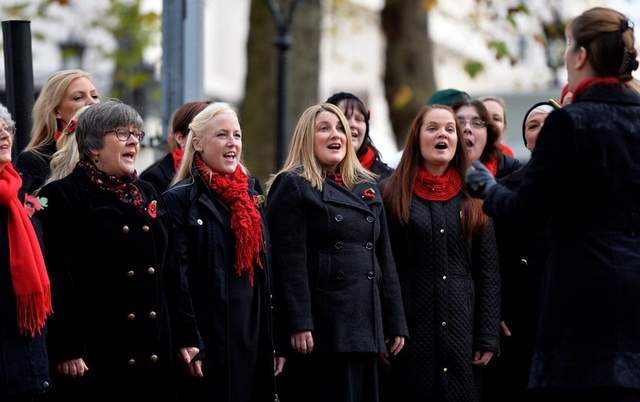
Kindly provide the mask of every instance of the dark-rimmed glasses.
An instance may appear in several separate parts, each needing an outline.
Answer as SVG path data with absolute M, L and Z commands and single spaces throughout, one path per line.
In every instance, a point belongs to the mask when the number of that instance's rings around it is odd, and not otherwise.
M 122 128 L 113 129 L 104 131 L 105 136 L 107 134 L 114 133 L 116 137 L 119 141 L 126 142 L 132 136 L 136 137 L 140 143 L 144 139 L 145 135 L 144 131 L 133 131 L 128 129 Z

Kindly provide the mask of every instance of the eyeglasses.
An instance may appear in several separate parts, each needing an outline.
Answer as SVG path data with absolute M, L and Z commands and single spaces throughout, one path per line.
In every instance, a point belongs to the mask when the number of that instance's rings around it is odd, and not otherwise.
M 468 120 L 464 118 L 457 118 L 458 124 L 463 128 L 466 124 L 470 124 L 472 128 L 478 128 L 476 129 L 484 128 L 488 125 L 487 124 L 486 122 L 479 118 L 473 118 L 469 120 Z
M 16 130 L 15 127 L 11 126 L 6 126 L 1 128 L 0 127 L 0 132 L 5 132 L 11 136 L 14 136 Z
M 133 131 L 128 129 L 122 128 L 116 128 L 118 129 L 113 129 L 105 131 L 104 134 L 114 133 L 119 141 L 126 142 L 132 136 L 136 137 L 140 143 L 144 138 L 146 134 L 142 131 Z

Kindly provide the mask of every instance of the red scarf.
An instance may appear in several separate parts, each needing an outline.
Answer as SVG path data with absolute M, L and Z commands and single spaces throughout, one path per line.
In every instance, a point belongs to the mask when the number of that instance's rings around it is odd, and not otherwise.
M 172 156 L 175 173 L 176 172 L 178 171 L 181 164 L 184 152 L 182 148 L 176 148 L 171 154 Z
M 499 159 L 498 157 L 498 153 L 493 154 L 488 161 L 483 163 L 487 169 L 491 172 L 493 176 L 496 176 L 498 169 L 498 163 Z
M 45 325 L 46 319 L 52 312 L 50 289 L 50 284 L 39 243 L 32 225 L 23 206 L 18 199 L 18 191 L 22 184 L 22 180 L 11 164 L 7 164 L 0 174 L 0 204 L 8 209 L 8 220 L 7 224 L 9 244 L 10 272 L 16 298 L 17 318 L 18 329 L 21 334 L 34 336 L 41 333 Z
M 236 240 L 236 250 L 235 267 L 237 275 L 241 276 L 243 271 L 247 271 L 251 287 L 254 283 L 254 265 L 257 264 L 261 269 L 263 267 L 260 254 L 263 248 L 263 238 L 261 217 L 248 192 L 248 178 L 239 165 L 233 174 L 222 174 L 214 173 L 205 163 L 197 153 L 195 159 L 195 166 L 204 181 L 215 195 L 231 210 L 231 227 L 235 234 Z
M 622 84 L 622 81 L 616 77 L 609 76 L 607 77 L 589 77 L 584 79 L 578 84 L 573 92 L 573 101 L 585 90 L 589 87 L 597 85 L 613 85 Z
M 368 170 L 370 170 L 374 163 L 376 158 L 375 152 L 374 152 L 373 148 L 368 146 L 363 154 L 358 157 L 359 160 L 362 166 Z
M 341 186 L 345 186 L 344 185 L 343 179 L 340 173 L 335 173 L 327 172 L 326 175 L 328 178 L 332 180 L 337 184 Z
M 88 179 L 101 191 L 113 193 L 121 202 L 132 205 L 141 212 L 144 213 L 144 199 L 139 188 L 134 183 L 137 179 L 137 175 L 135 172 L 129 176 L 118 177 L 101 172 L 93 163 L 82 159 L 77 165 Z
M 457 195 L 462 189 L 463 183 L 459 173 L 453 167 L 448 167 L 443 176 L 434 176 L 423 167 L 419 167 L 415 180 L 413 190 L 414 194 L 423 199 L 430 201 L 448 201 Z
M 505 144 L 501 143 L 497 143 L 499 144 L 496 144 L 499 150 L 504 154 L 508 156 L 513 157 L 514 155 L 512 149 Z

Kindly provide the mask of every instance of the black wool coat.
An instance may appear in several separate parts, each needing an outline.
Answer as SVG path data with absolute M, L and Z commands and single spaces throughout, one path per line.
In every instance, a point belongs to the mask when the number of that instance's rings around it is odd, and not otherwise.
M 311 330 L 314 338 L 314 353 L 387 352 L 384 338 L 408 335 L 397 276 L 388 238 L 385 215 L 377 185 L 373 183 L 359 183 L 351 190 L 325 178 L 322 192 L 314 189 L 308 181 L 295 172 L 285 172 L 278 176 L 271 187 L 267 203 L 269 229 L 271 234 L 276 293 L 282 303 L 286 337 L 298 331 Z M 372 194 L 371 199 L 363 198 L 363 194 Z
M 140 211 L 131 205 L 121 202 L 111 193 L 100 191 L 77 167 L 68 177 L 48 184 L 39 194 L 48 199 L 48 206 L 38 213 L 43 225 L 46 251 L 45 258 L 51 281 L 54 314 L 49 323 L 48 345 L 53 369 L 61 362 L 82 357 L 89 368 L 88 374 L 81 380 L 54 378 L 52 390 L 54 400 L 111 398 L 122 401 L 149 399 L 172 400 L 173 371 L 179 347 L 198 346 L 199 340 L 185 282 L 175 261 L 173 243 L 168 230 L 170 224 L 164 207 L 151 186 L 137 180 L 147 207 L 152 201 L 157 201 L 157 211 L 154 218 L 153 210 Z
M 16 314 L 16 300 L 10 270 L 9 245 L 7 222 L 8 214 L 6 208 L 0 208 L 0 400 L 11 397 L 43 394 L 50 386 L 47 352 L 45 342 L 46 328 L 43 334 L 34 337 L 20 335 L 18 330 Z M 34 226 L 39 239 L 42 237 L 36 222 Z
M 376 181 L 379 183 L 390 176 L 394 170 L 386 164 L 379 159 L 377 157 L 376 159 L 371 167 L 370 171 L 378 176 Z
M 462 194 L 444 202 L 430 202 L 413 195 L 408 225 L 400 223 L 394 219 L 390 220 L 390 232 L 411 337 L 397 359 L 392 361 L 389 387 L 396 401 L 479 401 L 476 386 L 480 375 L 471 363 L 475 351 L 499 351 L 500 287 L 498 260 L 493 225 L 489 223 L 483 232 L 470 239 L 464 232 L 461 219 Z
M 524 215 L 540 220 L 548 219 L 550 223 L 549 254 L 542 282 L 540 319 L 529 384 L 533 388 L 640 387 L 640 306 L 638 300 L 640 282 L 640 96 L 621 86 L 593 86 L 588 88 L 569 105 L 549 115 L 540 133 L 526 173 L 517 192 L 500 185 L 493 187 L 484 203 L 485 210 L 489 215 L 512 220 Z
M 176 173 L 174 167 L 173 158 L 171 152 L 159 160 L 154 163 L 141 173 L 139 179 L 151 184 L 160 195 L 168 189 L 170 184 Z
M 191 176 L 178 183 L 163 195 L 171 216 L 176 239 L 174 245 L 177 251 L 180 269 L 186 273 L 199 329 L 204 343 L 203 366 L 206 395 L 202 397 L 207 401 L 225 401 L 246 402 L 273 401 L 275 393 L 273 371 L 274 348 L 272 334 L 270 271 L 267 247 L 262 255 L 262 268 L 254 266 L 254 286 L 250 285 L 247 272 L 238 277 L 235 268 L 235 246 L 236 238 L 230 222 L 231 217 L 229 208 L 211 191 L 194 167 Z M 254 178 L 249 178 L 249 194 L 252 199 L 259 200 L 259 186 Z M 268 233 L 263 225 L 264 245 L 268 246 Z M 262 205 L 255 205 L 262 212 Z
M 498 164 L 496 176 L 497 179 L 500 179 L 509 175 L 520 169 L 522 165 L 518 160 L 503 153 L 499 152 L 498 160 Z
M 18 171 L 23 181 L 21 190 L 23 193 L 32 194 L 37 190 L 43 186 L 50 173 L 50 162 L 53 155 L 56 151 L 56 142 L 51 142 L 48 144 L 40 147 L 38 151 L 31 150 L 21 152 L 18 156 L 15 165 L 16 170 Z

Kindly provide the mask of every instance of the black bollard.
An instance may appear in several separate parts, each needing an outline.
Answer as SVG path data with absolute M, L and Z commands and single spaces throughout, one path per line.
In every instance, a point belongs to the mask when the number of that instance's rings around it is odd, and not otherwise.
M 32 122 L 31 115 L 34 102 L 34 89 L 30 21 L 3 21 L 2 26 L 4 49 L 5 75 L 5 84 L 7 99 L 7 107 L 16 124 L 16 132 L 13 149 L 15 154 L 19 152 L 29 143 Z

